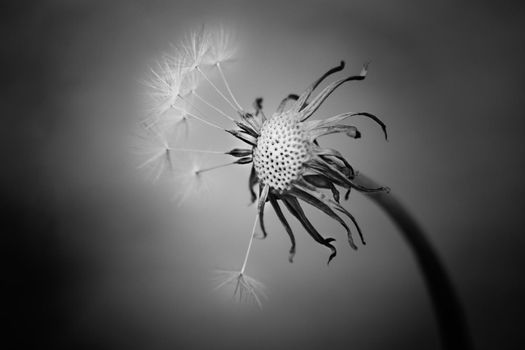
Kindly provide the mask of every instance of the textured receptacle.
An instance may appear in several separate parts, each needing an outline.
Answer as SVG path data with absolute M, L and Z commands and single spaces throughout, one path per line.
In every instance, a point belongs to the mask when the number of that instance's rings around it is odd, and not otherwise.
M 308 144 L 302 125 L 293 115 L 286 113 L 275 116 L 271 119 L 265 122 L 261 129 L 261 134 L 258 139 L 257 146 L 253 151 L 253 162 L 256 173 L 261 182 L 280 192 L 287 190 L 293 181 L 298 179 L 303 169 L 303 163 L 309 159 Z

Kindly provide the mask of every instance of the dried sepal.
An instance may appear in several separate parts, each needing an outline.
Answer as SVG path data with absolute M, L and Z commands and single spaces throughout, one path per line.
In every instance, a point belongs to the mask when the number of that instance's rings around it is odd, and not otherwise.
M 342 170 L 332 163 L 325 161 L 318 157 L 317 158 L 309 162 L 309 167 L 316 172 L 323 175 L 327 176 L 330 180 L 339 185 L 348 188 L 352 187 L 362 192 L 379 192 L 388 191 L 388 187 L 368 188 L 363 186 L 355 182 L 348 177 Z
M 236 130 L 226 130 L 226 131 L 235 137 L 253 146 L 256 146 L 257 144 L 257 139 L 250 135 L 244 132 Z
M 344 113 L 322 120 L 308 121 L 305 123 L 307 130 L 313 130 L 339 124 L 346 119 L 357 116 L 363 116 L 368 118 L 372 120 L 378 124 L 381 128 L 383 132 L 386 140 L 388 138 L 386 126 L 381 120 L 381 119 L 374 115 L 370 113 L 366 112 L 348 112 Z
M 340 197 L 339 191 L 338 190 L 330 180 L 326 177 L 322 175 L 307 175 L 303 176 L 304 181 L 318 188 L 330 189 L 332 193 L 334 200 L 339 203 Z
M 255 137 L 257 137 L 260 135 L 259 131 L 261 127 L 262 123 L 261 122 L 261 118 L 254 116 L 254 114 L 246 112 L 240 112 L 239 115 L 240 115 L 242 120 L 245 124 L 245 126 L 249 126 L 250 130 L 245 130 L 247 132 L 251 134 Z M 244 129 L 244 127 L 240 127 Z M 262 116 L 261 114 L 258 115 Z
M 235 148 L 230 151 L 229 151 L 225 153 L 234 157 L 240 158 L 253 155 L 252 154 L 252 149 L 247 149 Z
M 263 234 L 263 238 L 267 238 L 267 233 L 265 228 L 264 219 L 264 210 L 265 204 L 267 200 L 270 188 L 270 186 L 266 185 L 261 185 L 260 188 L 259 199 L 257 208 L 258 210 L 259 220 L 261 229 Z
M 233 296 L 234 300 L 241 303 L 248 303 L 255 302 L 260 309 L 262 309 L 262 304 L 261 297 L 267 298 L 264 292 L 265 287 L 262 283 L 240 271 L 217 270 L 218 278 L 217 276 L 218 283 L 214 289 L 217 290 L 228 285 L 234 285 Z
M 299 98 L 299 96 L 295 94 L 290 94 L 282 100 L 277 108 L 275 113 L 277 114 L 281 114 L 284 110 L 286 105 L 289 101 L 297 101 Z
M 255 111 L 254 112 L 254 117 L 256 117 L 260 118 L 260 120 L 258 124 L 259 126 L 258 130 L 260 130 L 260 126 L 267 120 L 265 113 L 264 114 L 262 103 L 263 105 L 263 99 L 262 97 L 258 97 L 254 100 L 253 105 Z
M 257 197 L 257 196 L 254 190 L 255 185 L 258 183 L 258 178 L 254 167 L 252 165 L 251 171 L 249 177 L 249 189 L 251 196 L 251 203 L 253 203 L 256 201 Z
M 321 105 L 331 93 L 341 85 L 346 82 L 350 81 L 361 80 L 365 79 L 366 73 L 365 70 L 364 74 L 356 75 L 345 78 L 332 83 L 327 86 L 312 100 L 310 104 L 300 111 L 299 116 L 300 121 L 304 121 L 310 117 Z M 299 101 L 296 103 L 299 104 Z
M 349 137 L 356 139 L 360 138 L 361 134 L 355 126 L 351 126 L 339 124 L 337 125 L 333 125 L 315 129 L 309 132 L 309 136 L 312 141 L 320 137 L 336 133 L 345 133 Z
M 290 213 L 296 217 L 313 239 L 317 242 L 327 247 L 331 250 L 331 255 L 329 256 L 328 263 L 336 256 L 337 252 L 335 247 L 330 243 L 336 240 L 333 238 L 323 238 L 310 222 L 306 216 L 297 199 L 293 196 L 287 195 L 282 198 L 282 199 Z
M 247 156 L 239 159 L 234 162 L 235 164 L 239 164 L 240 165 L 252 163 L 252 158 L 251 156 Z
M 293 113 L 297 113 L 301 111 L 306 107 L 308 99 L 315 88 L 325 79 L 329 76 L 344 69 L 345 65 L 345 61 L 341 61 L 339 66 L 332 68 L 325 73 L 307 88 L 301 95 L 298 99 L 293 108 Z
M 285 229 L 290 239 L 291 243 L 291 247 L 289 251 L 289 262 L 292 263 L 296 252 L 296 243 L 294 235 L 292 230 L 278 203 L 278 201 L 274 198 L 273 194 L 269 196 L 270 202 L 271 204 L 278 217 Z

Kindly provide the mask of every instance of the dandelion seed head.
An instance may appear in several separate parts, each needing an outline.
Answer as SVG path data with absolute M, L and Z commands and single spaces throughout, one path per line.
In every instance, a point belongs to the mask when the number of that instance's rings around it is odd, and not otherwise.
M 290 239 L 289 261 L 295 255 L 295 237 L 279 203 L 283 204 L 290 214 L 296 218 L 313 240 L 331 251 L 328 262 L 336 256 L 335 238 L 323 237 L 309 220 L 301 206 L 301 202 L 306 202 L 340 223 L 346 231 L 348 242 L 352 248 L 357 249 L 350 228 L 340 215 L 346 216 L 355 226 L 363 244 L 364 240 L 356 219 L 340 203 L 340 188 L 346 191 L 345 200 L 351 189 L 366 192 L 384 191 L 386 188 L 367 188 L 356 183 L 357 172 L 338 150 L 323 147 L 318 143 L 321 137 L 332 134 L 342 134 L 355 139 L 360 138 L 361 134 L 355 126 L 343 124 L 346 120 L 358 116 L 363 116 L 371 119 L 381 126 L 386 138 L 386 126 L 375 116 L 366 112 L 348 112 L 332 117 L 313 121 L 309 120 L 329 96 L 344 82 L 365 80 L 367 72 L 367 65 L 357 74 L 331 82 L 313 97 L 312 92 L 329 76 L 344 69 L 344 62 L 328 71 L 315 81 L 300 95 L 290 94 L 285 97 L 271 118 L 267 119 L 262 109 L 262 99 L 256 99 L 256 110 L 253 114 L 247 112 L 236 99 L 220 63 L 231 61 L 236 52 L 232 33 L 221 27 L 207 29 L 203 27 L 187 36 L 171 55 L 165 55 L 151 72 L 151 79 L 147 82 L 153 107 L 147 124 L 152 142 L 142 166 L 150 168 L 157 179 L 168 170 L 176 188 L 174 198 L 181 204 L 190 196 L 208 190 L 208 180 L 213 178 L 214 171 L 233 164 L 243 165 L 253 163 L 248 182 L 252 201 L 258 200 L 257 213 L 244 262 L 240 271 L 223 271 L 220 286 L 234 285 L 234 295 L 238 301 L 252 300 L 261 307 L 262 284 L 244 273 L 258 221 L 264 238 L 267 236 L 264 221 L 265 204 L 269 201 Z M 179 143 L 178 130 L 188 127 L 187 117 L 220 131 L 226 131 L 246 144 L 248 148 L 236 148 L 228 152 L 214 150 L 210 153 L 226 155 L 238 158 L 233 161 L 204 166 L 196 154 L 180 154 L 170 147 L 167 136 L 177 136 L 170 139 L 172 143 Z M 227 106 L 232 108 L 238 118 L 231 117 L 196 91 L 201 83 L 208 84 Z M 205 66 L 215 66 L 221 83 L 215 84 L 212 75 L 208 76 Z M 216 121 L 216 117 L 226 118 L 228 123 L 233 123 L 235 129 L 227 129 Z M 253 189 L 259 185 L 258 195 Z
M 179 141 L 188 138 L 189 129 L 188 110 L 184 103 L 178 103 L 170 107 L 163 115 L 159 116 L 155 124 L 158 128 L 163 130 L 165 134 L 169 134 L 171 136 L 172 144 L 180 143 Z
M 194 71 L 187 71 L 182 78 L 181 85 L 179 92 L 181 96 L 186 97 L 190 95 L 196 91 L 200 84 L 202 79 L 198 72 Z
M 148 120 L 148 124 L 154 123 L 174 106 L 180 103 L 179 98 L 185 77 L 185 73 L 183 69 L 180 65 L 172 64 L 171 59 L 165 56 L 161 61 L 158 62 L 156 67 L 151 69 L 149 78 L 144 83 L 147 89 L 147 94 L 149 97 L 150 104 Z

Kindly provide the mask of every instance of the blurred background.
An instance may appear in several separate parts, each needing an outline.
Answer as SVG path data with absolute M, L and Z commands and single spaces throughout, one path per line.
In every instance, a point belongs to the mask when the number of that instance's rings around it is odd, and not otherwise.
M 346 206 L 357 218 L 368 241 L 355 252 L 345 242 L 344 230 L 309 207 L 308 216 L 323 234 L 337 238 L 338 256 L 327 266 L 328 251 L 314 242 L 296 222 L 291 220 L 298 241 L 295 263 L 287 263 L 289 240 L 272 210 L 267 212 L 268 239 L 255 241 L 246 272 L 267 285 L 263 309 L 231 302 L 231 290 L 214 291 L 214 269 L 239 269 L 245 252 L 255 209 L 248 205 L 248 166 L 221 169 L 208 176 L 210 192 L 192 197 L 180 207 L 172 199 L 175 189 L 166 180 L 152 185 L 137 168 L 140 160 L 133 156 L 133 132 L 144 111 L 141 81 L 154 61 L 189 31 L 214 22 L 235 30 L 239 44 L 238 59 L 225 70 L 241 104 L 249 107 L 256 96 L 264 97 L 265 112 L 271 114 L 285 95 L 299 92 L 342 58 L 348 63 L 344 74 L 357 73 L 365 61 L 372 61 L 366 81 L 344 85 L 327 100 L 317 117 L 364 109 L 381 117 L 388 127 L 390 139 L 385 142 L 378 127 L 366 119 L 354 121 L 364 135 L 359 141 L 330 136 L 323 145 L 340 148 L 356 168 L 391 188 L 423 225 L 448 270 L 463 303 L 477 349 L 514 348 L 525 342 L 523 226 L 520 216 L 525 205 L 524 81 L 525 37 L 525 7 L 518 2 L 324 1 L 78 1 L 19 2 L 1 5 L 2 56 L 4 71 L 2 102 L 2 172 L 3 249 L 8 267 L 5 282 L 7 311 L 4 315 L 12 348 L 33 347 L 63 349 L 346 349 L 439 349 L 439 338 L 427 291 L 410 250 L 388 218 L 364 196 L 354 192 Z M 223 133 L 195 125 L 189 139 L 196 145 L 224 151 L 241 144 Z M 205 158 L 210 165 L 225 159 Z

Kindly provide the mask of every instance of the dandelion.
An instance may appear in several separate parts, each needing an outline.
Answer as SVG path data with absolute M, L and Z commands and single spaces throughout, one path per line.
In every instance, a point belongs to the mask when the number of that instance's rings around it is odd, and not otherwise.
M 241 269 L 238 271 L 218 270 L 220 283 L 214 289 L 218 289 L 226 285 L 231 284 L 235 285 L 234 289 L 233 296 L 238 302 L 250 302 L 254 301 L 262 310 L 261 296 L 266 297 L 263 284 L 255 279 L 245 274 L 245 271 L 251 248 L 255 235 L 255 231 L 258 217 L 256 215 L 248 246 Z
M 154 120 L 159 116 L 163 115 L 167 111 L 176 103 L 181 89 L 184 75 L 183 66 L 179 64 L 175 64 L 169 56 L 165 56 L 157 63 L 155 68 L 150 68 L 150 78 L 141 82 L 148 88 L 148 95 L 151 101 L 152 106 L 149 115 L 150 119 Z
M 336 256 L 335 239 L 321 235 L 307 217 L 302 207 L 303 203 L 310 204 L 340 224 L 346 232 L 346 238 L 351 248 L 358 249 L 348 222 L 352 222 L 362 244 L 366 242 L 356 219 L 341 203 L 340 189 L 346 191 L 343 199 L 348 200 L 351 190 L 364 193 L 382 207 L 397 225 L 412 248 L 425 278 L 439 322 L 444 345 L 454 348 L 470 349 L 471 345 L 460 305 L 449 280 L 436 254 L 415 221 L 397 200 L 390 194 L 388 188 L 377 184 L 366 176 L 360 175 L 338 150 L 320 146 L 319 139 L 327 135 L 342 134 L 352 139 L 359 139 L 362 134 L 356 127 L 345 122 L 356 117 L 368 118 L 380 126 L 387 140 L 386 125 L 375 115 L 363 111 L 347 112 L 323 119 L 311 120 L 315 113 L 331 94 L 344 83 L 364 80 L 367 75 L 368 63 L 358 73 L 329 83 L 313 97 L 314 92 L 326 78 L 345 69 L 344 61 L 330 69 L 316 80 L 300 95 L 290 94 L 284 98 L 269 119 L 263 111 L 262 98 L 255 98 L 254 111 L 244 109 L 234 95 L 221 65 L 235 58 L 236 48 L 231 34 L 221 27 L 209 32 L 204 27 L 184 39 L 181 46 L 175 47 L 172 54 L 163 56 L 146 83 L 152 105 L 147 117 L 143 122 L 144 132 L 141 154 L 144 158 L 139 167 L 147 169 L 155 182 L 165 172 L 179 185 L 177 195 L 181 202 L 192 194 L 208 189 L 207 181 L 212 173 L 233 165 L 251 164 L 248 186 L 252 203 L 257 202 L 255 217 L 244 259 L 239 270 L 220 270 L 218 288 L 234 285 L 234 299 L 242 302 L 251 301 L 262 307 L 261 297 L 265 297 L 263 284 L 245 273 L 258 223 L 263 237 L 267 236 L 264 220 L 266 204 L 270 203 L 290 240 L 288 260 L 292 263 L 296 250 L 295 236 L 281 206 L 299 221 L 314 241 L 330 250 L 328 263 Z M 172 146 L 182 143 L 179 128 L 183 127 L 186 132 L 193 121 L 241 140 L 245 144 L 228 151 L 208 150 Z M 234 158 L 229 161 L 203 164 L 199 156 L 204 154 Z M 220 104 L 201 94 L 199 87 L 206 83 L 218 97 Z M 210 72 L 217 70 L 220 83 L 212 81 Z M 229 126 L 223 126 L 220 122 L 227 122 Z
M 175 48 L 175 55 L 165 58 L 160 66 L 162 70 L 153 74 L 153 80 L 149 85 L 152 89 L 152 98 L 158 105 L 158 114 L 166 115 L 166 103 L 175 117 L 172 124 L 180 124 L 182 119 L 196 121 L 225 132 L 243 142 L 245 146 L 226 151 L 207 151 L 185 148 L 171 148 L 164 139 L 161 147 L 153 153 L 148 161 L 161 163 L 156 168 L 157 174 L 167 168 L 173 169 L 173 163 L 184 164 L 182 154 L 212 153 L 232 156 L 235 160 L 204 167 L 193 163 L 181 169 L 177 166 L 173 177 L 185 191 L 179 196 L 183 201 L 191 194 L 202 189 L 204 176 L 213 171 L 232 165 L 251 164 L 251 172 L 248 180 L 252 203 L 257 201 L 256 218 L 243 264 L 240 270 L 221 273 L 224 279 L 220 286 L 235 283 L 235 294 L 255 300 L 260 305 L 259 291 L 261 284 L 244 273 L 255 233 L 255 223 L 259 222 L 263 237 L 267 236 L 264 220 L 266 202 L 270 203 L 283 226 L 291 242 L 288 259 L 291 263 L 296 252 L 295 237 L 283 211 L 282 206 L 299 221 L 314 241 L 330 250 L 328 263 L 336 256 L 335 239 L 321 235 L 307 217 L 301 203 L 310 204 L 338 222 L 345 229 L 350 247 L 357 249 L 350 227 L 344 219 L 343 215 L 353 223 L 362 243 L 366 242 L 354 216 L 340 204 L 339 188 L 346 189 L 346 200 L 351 189 L 366 192 L 388 191 L 385 187 L 365 187 L 356 182 L 357 173 L 338 150 L 321 147 L 318 141 L 323 136 L 340 133 L 354 139 L 360 138 L 361 134 L 355 126 L 345 125 L 344 121 L 359 116 L 370 118 L 381 126 L 386 139 L 386 126 L 375 116 L 366 112 L 350 112 L 319 120 L 309 120 L 332 92 L 345 82 L 364 80 L 367 73 L 367 65 L 357 74 L 330 83 L 312 99 L 311 94 L 327 77 L 344 69 L 344 62 L 329 70 L 307 88 L 300 96 L 292 94 L 284 98 L 271 118 L 267 118 L 262 108 L 262 98 L 256 99 L 254 112 L 249 112 L 240 106 L 221 67 L 222 63 L 232 60 L 235 52 L 230 34 L 221 28 L 211 33 L 203 29 L 188 36 L 180 48 Z M 199 87 L 203 83 L 209 84 L 223 103 L 235 112 L 232 116 L 200 94 Z M 226 94 L 210 78 L 206 67 L 217 70 Z M 160 128 L 170 124 L 170 118 L 163 117 L 156 120 Z M 216 119 L 224 119 L 233 124 L 234 128 L 221 126 Z M 167 161 L 171 167 L 162 166 Z

